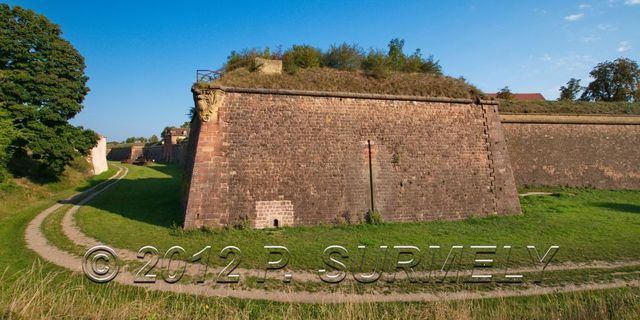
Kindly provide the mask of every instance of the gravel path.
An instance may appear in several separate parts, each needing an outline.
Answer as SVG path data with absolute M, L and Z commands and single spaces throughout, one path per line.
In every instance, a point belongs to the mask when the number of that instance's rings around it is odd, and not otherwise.
M 238 289 L 228 285 L 217 285 L 211 280 L 201 284 L 181 283 L 170 284 L 160 280 L 152 284 L 134 283 L 135 275 L 124 267 L 113 281 L 123 284 L 137 286 L 155 290 L 219 297 L 231 297 L 247 299 L 262 299 L 285 302 L 319 303 L 367 302 L 408 301 L 435 301 L 539 295 L 563 292 L 613 288 L 629 286 L 640 287 L 640 280 L 626 281 L 617 280 L 609 283 L 594 283 L 548 287 L 532 286 L 524 288 L 500 288 L 490 291 L 478 291 L 466 290 L 434 293 L 422 292 L 418 293 L 356 294 L 296 291 L 272 291 L 260 289 Z M 62 229 L 69 239 L 80 246 L 91 247 L 102 243 L 82 233 L 73 219 L 79 208 L 97 195 L 115 184 L 127 175 L 128 168 L 117 165 L 119 171 L 107 181 L 58 203 L 42 211 L 28 225 L 25 234 L 27 246 L 46 260 L 74 272 L 82 272 L 82 258 L 59 249 L 48 242 L 41 231 L 41 226 L 46 217 L 60 208 L 66 203 L 74 204 L 65 214 L 62 221 Z M 559 265 L 551 265 L 545 270 L 568 270 L 598 268 L 603 269 L 640 265 L 640 261 L 610 262 L 595 261 L 590 263 L 580 264 L 571 263 Z M 317 273 L 296 271 L 294 275 L 294 281 L 320 282 Z M 121 260 L 130 261 L 137 261 L 137 252 L 124 249 L 114 248 Z M 237 273 L 244 275 L 264 274 L 264 270 L 238 269 Z M 197 272 L 198 265 L 188 264 L 189 275 Z M 513 269 L 513 273 L 537 271 L 533 268 Z M 282 279 L 282 275 L 272 272 L 267 277 Z

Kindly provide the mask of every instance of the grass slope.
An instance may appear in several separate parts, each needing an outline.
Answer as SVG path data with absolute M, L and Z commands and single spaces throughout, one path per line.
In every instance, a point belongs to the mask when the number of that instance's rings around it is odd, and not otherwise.
M 104 177 L 98 177 L 87 182 L 61 189 L 44 197 L 34 200 L 0 206 L 0 319 L 64 318 L 107 319 L 159 319 L 163 318 L 180 319 L 215 318 L 245 319 L 252 318 L 278 319 L 285 318 L 357 319 L 388 318 L 471 319 L 505 319 L 520 315 L 532 319 L 592 319 L 596 318 L 637 319 L 640 314 L 640 289 L 632 288 L 528 297 L 428 303 L 399 303 L 319 305 L 311 304 L 290 304 L 219 298 L 209 298 L 168 293 L 161 293 L 113 284 L 101 285 L 92 283 L 82 276 L 73 274 L 46 263 L 42 264 L 35 254 L 24 247 L 24 230 L 28 222 L 39 212 L 57 201 L 100 181 Z M 147 168 L 143 168 L 147 175 L 160 175 L 162 179 L 170 179 L 168 174 L 153 173 Z M 132 193 L 131 202 L 144 194 L 128 190 Z M 163 170 L 170 173 L 178 171 L 170 167 Z
M 640 115 L 640 102 L 633 103 L 623 102 L 595 102 L 573 101 L 500 101 L 499 111 L 502 113 L 535 113 L 566 114 L 600 114 L 623 115 Z
M 482 96 L 481 91 L 463 80 L 445 76 L 417 73 L 391 73 L 388 77 L 378 78 L 368 76 L 359 71 L 343 71 L 327 68 L 319 68 L 303 69 L 293 74 L 285 73 L 277 75 L 267 75 L 248 71 L 245 67 L 225 73 L 220 79 L 216 80 L 211 84 L 227 86 L 251 88 L 288 89 L 302 90 L 367 93 L 424 96 L 433 97 L 472 98 Z
M 274 230 L 198 230 L 185 232 L 175 227 L 182 219 L 178 203 L 179 168 L 172 166 L 154 165 L 150 167 L 129 166 L 129 176 L 123 181 L 96 198 L 87 206 L 81 209 L 77 217 L 78 224 L 88 234 L 103 242 L 117 247 L 136 250 L 146 245 L 152 245 L 163 251 L 174 245 L 183 246 L 190 255 L 210 244 L 216 252 L 228 245 L 237 245 L 243 252 L 242 268 L 262 268 L 265 262 L 264 245 L 283 245 L 288 247 L 292 255 L 291 268 L 312 270 L 322 266 L 321 255 L 323 249 L 330 245 L 343 245 L 352 253 L 355 262 L 357 244 L 372 247 L 382 245 L 415 245 L 423 249 L 430 244 L 443 246 L 441 254 L 445 256 L 452 245 L 513 245 L 512 258 L 517 265 L 529 265 L 530 261 L 525 246 L 535 244 L 542 255 L 550 245 L 559 245 L 561 249 L 554 260 L 558 262 L 586 262 L 596 260 L 623 260 L 640 259 L 640 191 L 614 191 L 583 189 L 555 189 L 555 196 L 521 198 L 524 215 L 477 218 L 472 218 L 460 221 L 440 221 L 416 223 L 373 225 L 335 225 L 285 228 Z

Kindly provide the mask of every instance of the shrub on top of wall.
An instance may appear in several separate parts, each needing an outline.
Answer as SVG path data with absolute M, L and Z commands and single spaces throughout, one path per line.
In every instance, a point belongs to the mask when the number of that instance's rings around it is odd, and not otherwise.
M 294 45 L 293 47 L 285 52 L 283 58 L 283 68 L 286 72 L 293 73 L 300 69 L 304 69 L 320 67 L 322 59 L 322 54 L 320 50 L 311 46 L 307 45 Z
M 329 50 L 323 55 L 323 66 L 340 70 L 355 71 L 360 69 L 364 55 L 362 50 L 357 44 L 351 45 L 344 43 L 338 46 L 334 45 L 330 46 Z
M 345 43 L 338 46 L 332 45 L 326 52 L 309 45 L 294 45 L 283 53 L 279 50 L 275 52 L 271 52 L 268 47 L 264 50 L 255 48 L 231 52 L 224 67 L 224 71 L 227 72 L 241 68 L 245 68 L 251 71 L 256 71 L 255 57 L 270 59 L 282 59 L 284 72 L 294 73 L 301 69 L 306 69 L 324 66 L 331 69 L 354 71 L 360 70 L 371 76 L 378 77 L 384 77 L 392 72 L 413 73 L 420 73 L 442 75 L 442 71 L 438 61 L 433 60 L 433 56 L 423 57 L 420 48 L 416 49 L 414 53 L 409 55 L 404 52 L 404 40 L 396 38 L 389 42 L 387 51 L 371 49 L 366 53 L 356 44 L 349 45 Z

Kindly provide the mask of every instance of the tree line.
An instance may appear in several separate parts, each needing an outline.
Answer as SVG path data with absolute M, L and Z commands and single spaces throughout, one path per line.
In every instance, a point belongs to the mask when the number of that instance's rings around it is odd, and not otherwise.
M 318 48 L 305 44 L 293 46 L 284 51 L 280 48 L 274 51 L 269 48 L 261 49 L 253 48 L 240 51 L 232 51 L 228 57 L 224 67 L 225 72 L 245 67 L 251 70 L 257 68 L 255 58 L 276 59 L 283 61 L 283 68 L 285 72 L 294 73 L 301 69 L 324 67 L 341 70 L 354 71 L 360 70 L 371 76 L 384 77 L 393 72 L 411 72 L 441 75 L 442 69 L 438 61 L 434 60 L 433 56 L 423 57 L 421 49 L 417 49 L 411 54 L 406 54 L 404 50 L 405 40 L 397 38 L 390 40 L 386 51 L 371 48 L 367 52 L 360 45 L 343 43 L 339 45 L 331 45 L 328 50 L 324 51 Z
M 122 141 L 110 141 L 107 143 L 111 145 L 126 144 L 132 144 L 139 143 L 154 144 L 158 143 L 162 140 L 164 140 L 166 136 L 172 128 L 177 128 L 174 126 L 166 126 L 160 134 L 160 138 L 154 134 L 149 137 L 128 137 Z M 180 125 L 180 128 L 189 128 L 191 122 L 187 121 Z
M 627 58 L 619 58 L 613 61 L 607 61 L 600 63 L 590 72 L 590 76 L 593 80 L 585 87 L 581 86 L 581 79 L 571 78 L 565 85 L 560 88 L 560 96 L 558 100 L 565 101 L 577 100 L 586 101 L 609 101 L 640 102 L 640 70 L 637 62 Z
M 590 77 L 593 79 L 586 87 L 580 86 L 581 79 L 571 78 L 565 85 L 560 87 L 560 92 L 559 101 L 591 101 L 614 102 L 640 102 L 640 69 L 636 61 L 626 58 L 621 57 L 612 61 L 605 61 L 595 66 L 590 73 Z M 508 86 L 506 86 L 497 92 L 496 97 L 499 99 L 510 100 L 514 97 Z

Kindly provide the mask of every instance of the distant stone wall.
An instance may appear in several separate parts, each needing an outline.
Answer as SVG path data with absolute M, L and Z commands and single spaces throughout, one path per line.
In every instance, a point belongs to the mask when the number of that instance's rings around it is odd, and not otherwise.
M 536 115 L 502 115 L 503 128 L 507 141 L 511 163 L 518 186 L 536 185 L 590 187 L 609 189 L 640 189 L 640 116 Z
M 164 152 L 164 145 L 155 145 L 153 146 L 146 146 L 143 148 L 143 152 L 144 158 L 146 161 L 158 162 L 164 162 L 163 156 Z
M 212 88 L 194 92 L 199 117 L 192 126 L 186 176 L 185 228 L 195 228 L 203 226 L 218 227 L 250 220 L 255 227 L 273 227 L 276 222 L 280 225 L 345 222 L 360 222 L 367 211 L 375 207 L 386 221 L 416 221 L 436 219 L 459 219 L 473 215 L 509 214 L 521 212 L 502 131 L 495 104 L 480 104 L 460 99 L 430 99 L 418 97 L 257 89 Z
M 149 161 L 161 163 L 166 163 L 183 164 L 185 159 L 186 145 L 184 144 L 172 144 L 170 145 L 136 146 L 117 147 L 115 148 L 109 149 L 107 159 L 111 161 L 133 161 L 142 156 L 145 161 Z
M 117 147 L 109 149 L 107 156 L 108 161 L 130 161 L 134 160 L 138 156 L 142 154 L 142 146 L 127 146 L 125 147 Z

